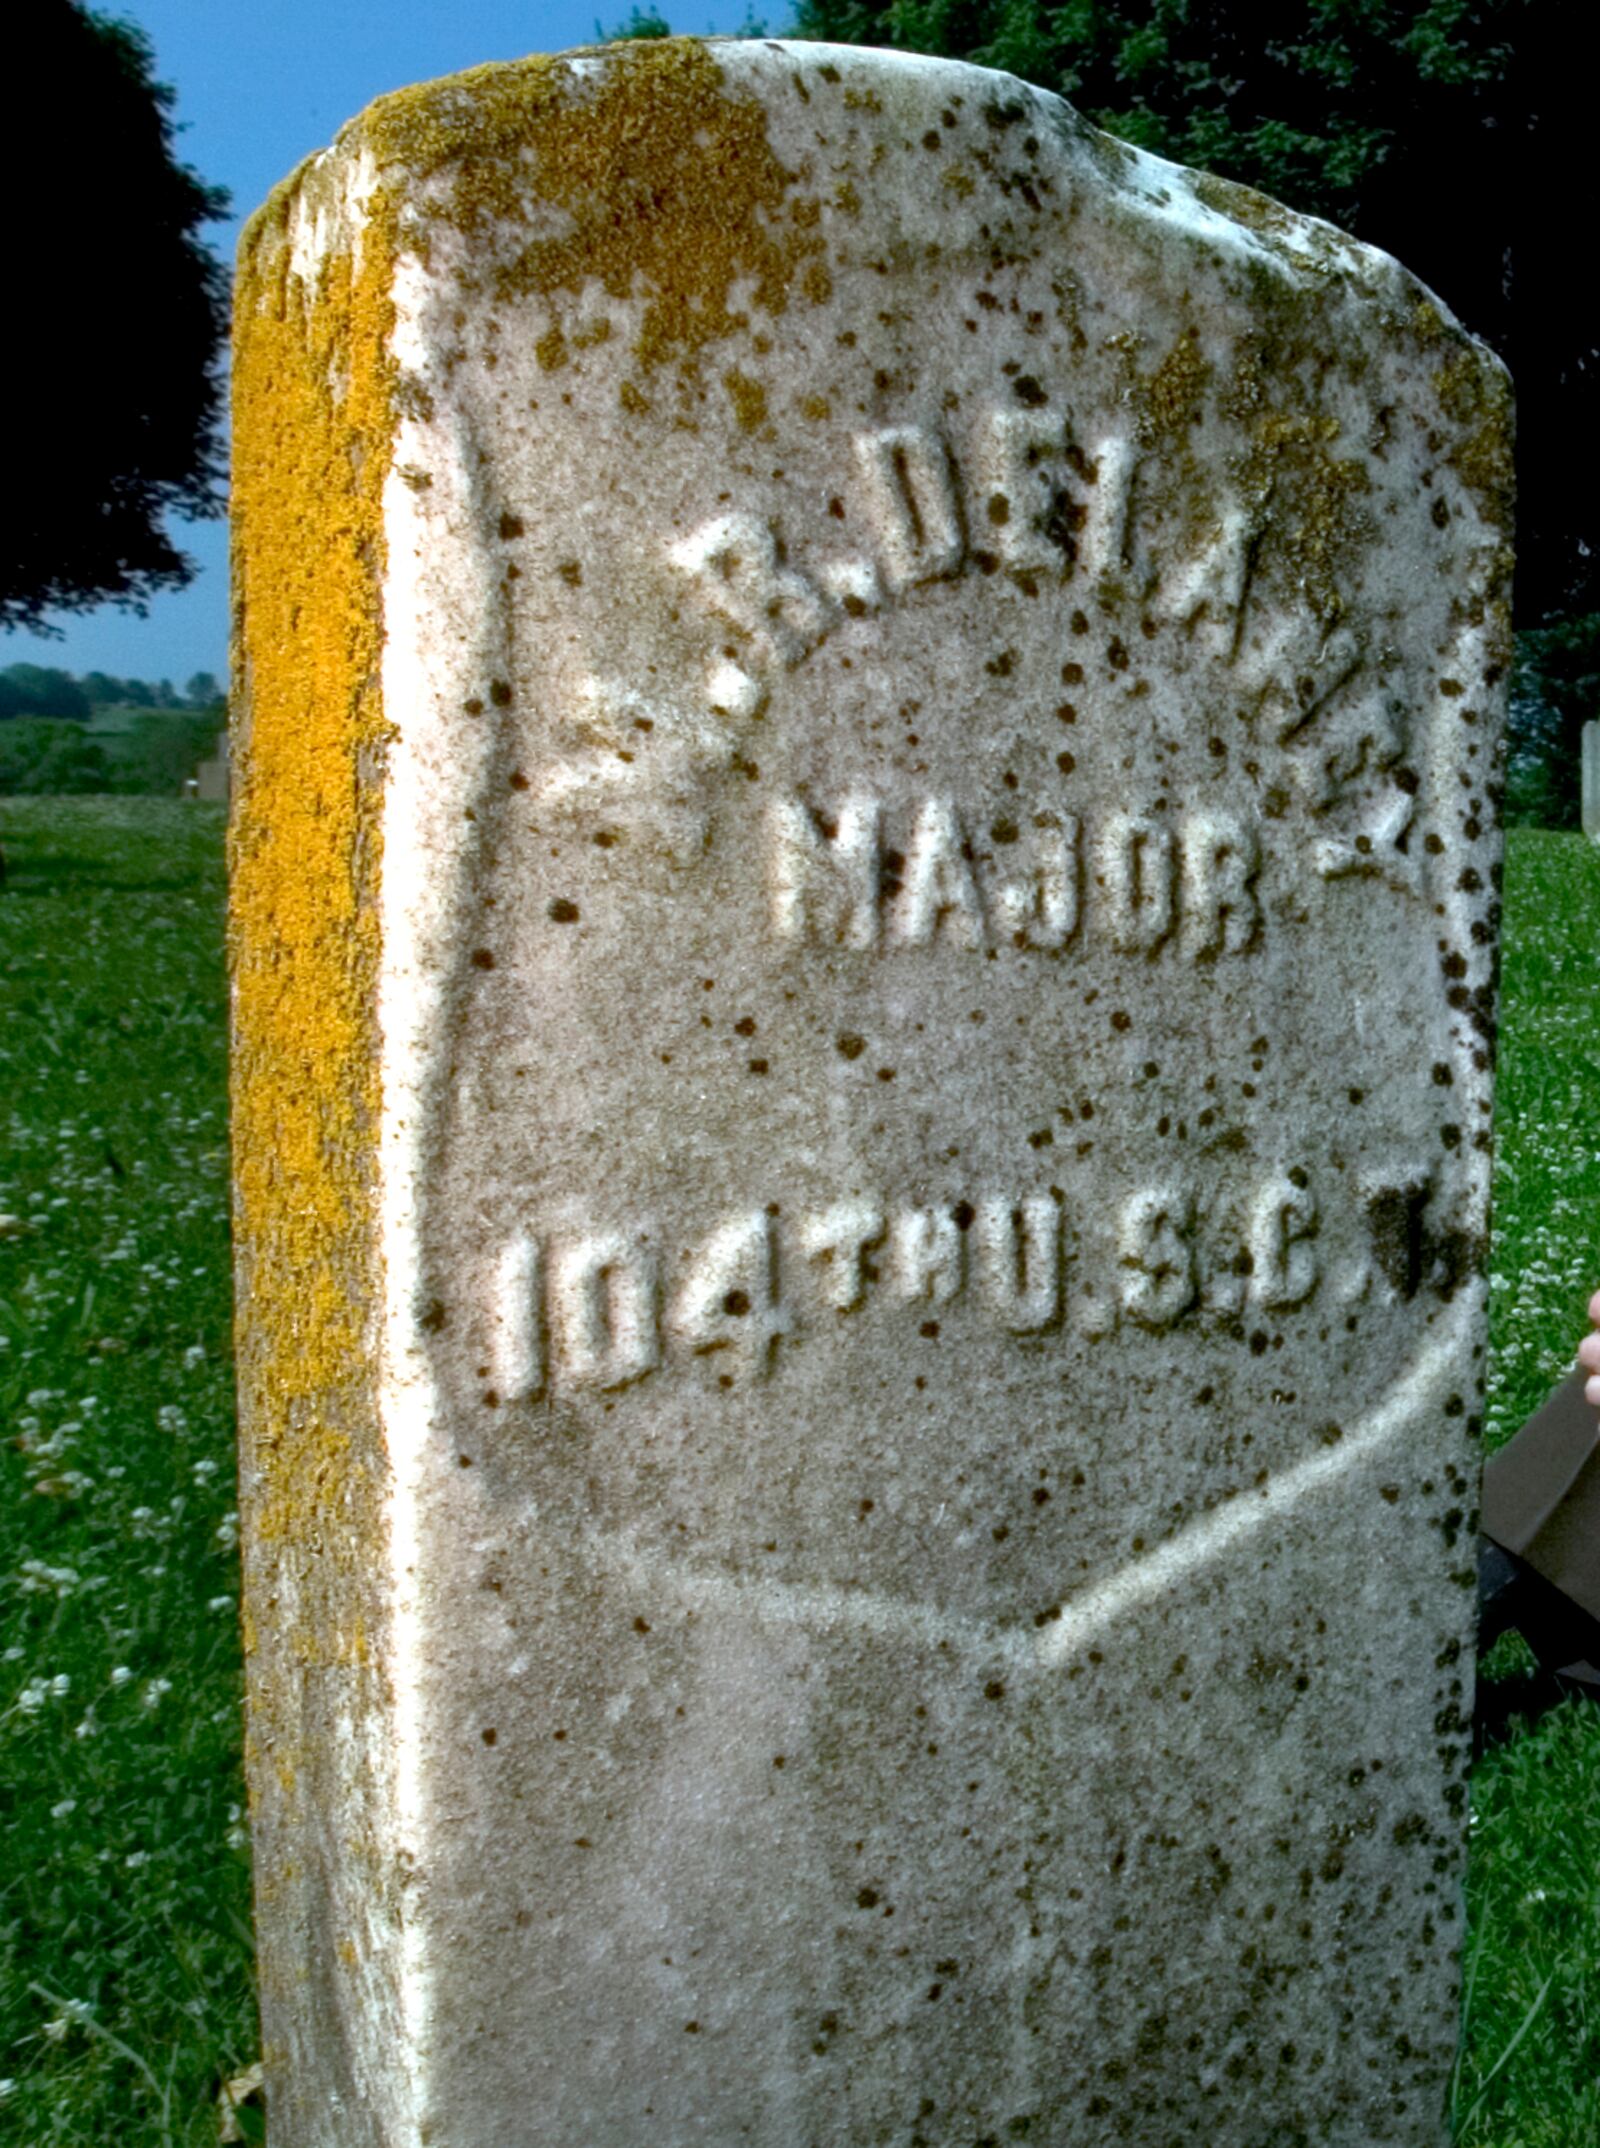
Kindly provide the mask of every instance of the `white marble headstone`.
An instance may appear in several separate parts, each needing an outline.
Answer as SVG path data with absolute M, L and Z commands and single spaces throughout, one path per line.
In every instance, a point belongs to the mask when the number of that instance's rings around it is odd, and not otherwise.
M 1003 2143 L 1439 2148 L 1454 2035 L 1464 1846 L 1498 853 L 1492 804 L 1505 641 L 1508 394 L 1499 366 L 1392 260 L 1245 191 L 1138 155 L 1014 79 L 951 63 L 801 44 L 666 41 L 481 71 L 379 104 L 293 179 L 246 237 L 240 307 L 238 970 L 241 1311 L 260 1918 L 270 2106 L 279 2147 L 996 2148 Z

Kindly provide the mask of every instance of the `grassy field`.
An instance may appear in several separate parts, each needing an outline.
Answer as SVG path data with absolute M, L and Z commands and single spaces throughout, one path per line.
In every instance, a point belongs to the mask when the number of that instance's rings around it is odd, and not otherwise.
M 144 800 L 36 800 L 0 806 L 11 877 L 0 904 L 0 1436 L 0 2138 L 27 2148 L 198 2148 L 217 2139 L 216 2086 L 255 2056 L 239 1743 L 236 1550 L 229 1376 L 220 816 L 216 809 Z M 1462 2148 L 1594 2148 L 1600 2141 L 1600 1707 L 1564 1702 L 1488 1747 L 1474 1783 L 1467 2026 L 1455 2100 Z M 1523 832 L 1511 838 L 1497 1192 L 1491 1439 L 1510 1433 L 1568 1364 L 1589 1289 L 1600 1276 L 1600 1043 L 1589 980 L 1600 938 L 1600 861 L 1575 837 Z M 1488 1666 L 1501 1704 L 1539 1698 L 1513 1643 Z
M 237 1562 L 231 1420 L 220 809 L 141 800 L 48 800 L 0 808 L 11 878 L 0 898 L 0 1216 L 0 1377 L 0 2082 L 0 2137 L 25 2147 L 215 2142 L 215 2078 L 254 2057 L 246 1838 L 241 1823 Z

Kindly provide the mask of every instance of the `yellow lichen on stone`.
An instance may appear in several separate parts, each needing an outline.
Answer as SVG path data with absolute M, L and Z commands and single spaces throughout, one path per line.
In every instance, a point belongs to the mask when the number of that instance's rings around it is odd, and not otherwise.
M 1487 362 L 1480 351 L 1466 343 L 1436 370 L 1435 387 L 1442 411 L 1461 431 L 1461 438 L 1449 461 L 1489 522 L 1507 530 L 1511 528 L 1515 500 L 1513 398 L 1509 377 L 1501 367 Z
M 1208 173 L 1199 173 L 1192 178 L 1194 194 L 1204 205 L 1260 235 L 1280 236 L 1293 233 L 1297 221 L 1293 213 L 1269 197 L 1245 185 Z
M 772 151 L 765 105 L 730 88 L 712 50 L 696 39 L 624 42 L 592 53 L 484 67 L 381 100 L 354 125 L 381 167 L 397 162 L 418 182 L 446 176 L 431 213 L 494 251 L 494 227 L 522 220 L 530 203 L 568 227 L 525 242 L 495 270 L 501 295 L 535 294 L 554 303 L 598 282 L 612 299 L 644 302 L 633 355 L 645 370 L 673 361 L 691 363 L 703 348 L 749 327 L 748 306 L 776 316 L 785 310 L 795 283 L 814 304 L 828 296 L 826 278 L 799 274 L 823 248 L 813 201 Z
M 1179 336 L 1169 353 L 1137 387 L 1142 437 L 1147 441 L 1179 436 L 1200 421 L 1211 369 L 1201 350 L 1197 331 L 1190 326 Z
M 267 2075 L 279 2133 L 299 2138 L 318 2093 L 305 2048 L 319 2021 L 364 2018 L 399 2034 L 397 1988 L 386 1970 L 400 1913 L 386 1720 L 387 1470 L 377 1414 L 379 807 L 386 729 L 380 693 L 383 488 L 396 424 L 390 337 L 394 217 L 378 197 L 355 237 L 348 167 L 335 160 L 304 166 L 245 232 L 235 306 L 233 503 L 237 779 L 230 841 L 234 1163 L 240 1412 L 250 1710 L 247 1750 L 263 1922 L 259 1964 Z M 359 1934 L 360 1973 L 311 1935 Z M 318 261 L 293 266 L 297 244 Z
M 767 414 L 767 396 L 763 384 L 735 368 L 730 368 L 724 377 L 724 385 L 731 401 L 737 422 L 744 432 L 753 432 L 766 422 Z
M 369 227 L 359 256 L 328 254 L 312 292 L 291 272 L 288 236 L 270 210 L 247 235 L 237 307 L 233 503 L 237 676 L 244 708 L 232 843 L 235 1196 L 241 1291 L 249 1306 L 241 1368 L 259 1486 L 253 1522 L 257 1542 L 326 1533 L 330 1568 L 372 1546 L 381 1492 L 371 1398 L 374 1196 L 378 1106 L 375 1016 L 379 850 L 376 802 L 384 729 L 379 689 L 382 488 L 394 425 L 389 393 L 390 256 L 381 221 Z

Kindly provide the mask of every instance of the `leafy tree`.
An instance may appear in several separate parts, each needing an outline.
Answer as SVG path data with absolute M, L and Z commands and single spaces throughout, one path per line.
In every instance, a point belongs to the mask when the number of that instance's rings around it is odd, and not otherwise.
M 1583 244 L 1584 202 L 1593 199 L 1589 141 L 1591 90 L 1579 55 L 1589 11 L 1570 0 L 1281 0 L 1266 10 L 1227 0 L 798 0 L 797 31 L 806 37 L 940 53 L 1002 68 L 1062 93 L 1100 126 L 1163 155 L 1215 171 L 1335 222 L 1398 256 L 1509 362 L 1519 393 L 1521 510 L 1519 614 L 1526 623 L 1600 609 L 1600 548 L 1589 522 L 1589 493 L 1572 468 L 1600 429 L 1600 314 Z
M 0 673 L 0 718 L 29 716 L 58 719 L 62 718 L 86 720 L 91 713 L 89 700 L 82 687 L 69 673 L 28 663 L 16 663 Z
M 220 726 L 216 711 L 160 710 L 140 714 L 124 733 L 106 740 L 110 777 L 103 787 L 119 792 L 176 797 L 201 762 L 211 758 L 216 749 Z
M 1506 816 L 1512 822 L 1573 826 L 1577 824 L 1581 782 L 1580 767 L 1581 733 L 1584 723 L 1600 715 L 1600 613 L 1588 613 L 1559 620 L 1518 634 L 1508 729 Z
M 228 293 L 224 267 L 198 234 L 226 209 L 226 197 L 175 158 L 172 90 L 154 79 L 152 48 L 142 29 L 64 0 L 28 0 L 7 27 L 11 93 L 0 138 L 0 196 L 14 205 L 7 232 L 7 375 L 11 410 L 0 546 L 0 627 L 39 626 L 48 607 L 80 609 L 108 599 L 135 608 L 154 591 L 183 585 L 194 571 L 162 527 L 169 510 L 193 517 L 220 513 L 219 360 Z
M 215 675 L 207 671 L 200 671 L 190 677 L 184 689 L 184 698 L 189 707 L 198 710 L 207 710 L 215 707 L 225 699 L 224 692 Z
M 112 676 L 96 670 L 85 675 L 82 681 L 83 687 L 92 707 L 113 706 L 121 704 L 125 697 L 125 682 Z
M 101 792 L 110 788 L 108 762 L 100 745 L 79 727 L 45 719 L 25 718 L 0 727 L 0 795 L 35 794 L 79 794 Z
M 597 37 L 619 40 L 644 40 L 665 38 L 673 34 L 671 26 L 656 6 L 649 4 L 640 5 L 637 0 L 626 21 L 608 31 L 603 29 L 597 20 L 596 27 Z

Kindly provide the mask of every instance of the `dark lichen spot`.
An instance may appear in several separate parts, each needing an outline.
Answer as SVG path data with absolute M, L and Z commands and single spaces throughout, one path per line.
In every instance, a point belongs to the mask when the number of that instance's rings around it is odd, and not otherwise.
M 579 906 L 575 901 L 564 897 L 556 897 L 551 900 L 547 908 L 547 914 L 553 922 L 564 924 L 578 921 L 580 916 Z

